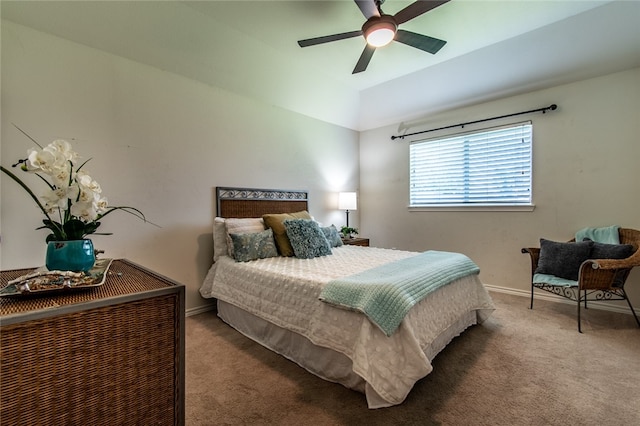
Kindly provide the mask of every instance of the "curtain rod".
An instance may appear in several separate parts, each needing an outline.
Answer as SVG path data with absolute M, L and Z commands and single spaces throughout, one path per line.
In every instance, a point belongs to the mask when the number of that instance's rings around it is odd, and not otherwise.
M 467 125 L 479 123 L 494 120 L 515 116 L 520 115 L 538 112 L 546 113 L 546 111 L 551 110 L 557 110 L 557 104 L 553 104 L 547 107 L 526 111 L 504 115 L 458 124 L 427 130 L 411 133 L 403 135 L 397 135 L 391 136 L 391 140 L 399 139 L 403 139 L 406 137 L 430 132 L 452 128 L 459 127 L 463 127 Z

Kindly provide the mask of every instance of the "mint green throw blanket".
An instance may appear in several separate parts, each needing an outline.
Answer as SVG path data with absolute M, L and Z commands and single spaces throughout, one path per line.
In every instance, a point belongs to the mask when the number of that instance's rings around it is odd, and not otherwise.
M 330 281 L 321 292 L 320 300 L 336 306 L 362 312 L 389 337 L 396 330 L 412 306 L 440 287 L 466 276 L 479 273 L 479 267 L 464 254 L 436 251 L 428 251 L 412 257 L 396 261 L 343 278 Z
M 609 244 L 619 244 L 619 231 L 620 225 L 613 225 L 613 226 L 597 228 L 584 228 L 576 232 L 575 238 L 576 242 L 581 242 L 585 237 L 595 242 Z

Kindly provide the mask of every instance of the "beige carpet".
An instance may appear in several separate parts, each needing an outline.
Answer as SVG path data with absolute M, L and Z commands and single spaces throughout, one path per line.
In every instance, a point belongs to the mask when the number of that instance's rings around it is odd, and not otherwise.
M 528 298 L 492 293 L 497 309 L 486 324 L 471 327 L 449 345 L 434 359 L 434 371 L 416 384 L 403 405 L 384 409 L 368 410 L 364 395 L 319 379 L 293 363 L 246 338 L 225 324 L 210 312 L 187 318 L 186 359 L 186 425 L 535 425 L 640 425 L 640 330 L 631 316 L 590 309 L 584 315 L 582 335 L 577 332 L 574 305 L 535 300 L 534 310 L 528 310 Z

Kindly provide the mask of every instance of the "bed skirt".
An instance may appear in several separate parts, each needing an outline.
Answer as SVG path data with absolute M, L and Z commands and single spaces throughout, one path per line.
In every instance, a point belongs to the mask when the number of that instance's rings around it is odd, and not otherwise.
M 316 345 L 300 334 L 284 329 L 231 304 L 218 300 L 218 316 L 227 324 L 254 341 L 294 362 L 311 373 L 325 380 L 343 385 L 348 388 L 365 394 L 369 408 L 378 408 L 387 407 L 392 405 L 376 393 L 374 389 L 366 383 L 364 379 L 353 372 L 352 361 L 345 355 L 334 350 Z M 430 363 L 441 350 L 452 340 L 470 326 L 477 324 L 477 313 L 475 310 L 464 313 L 426 347 L 421 348 Z

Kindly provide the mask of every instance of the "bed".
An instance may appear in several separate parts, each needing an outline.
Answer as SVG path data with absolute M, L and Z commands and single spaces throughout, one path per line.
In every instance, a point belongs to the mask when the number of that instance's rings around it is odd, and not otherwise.
M 218 317 L 239 332 L 296 363 L 317 376 L 364 393 L 369 408 L 379 408 L 402 404 L 416 382 L 432 371 L 431 361 L 453 339 L 470 326 L 481 323 L 489 317 L 494 308 L 491 298 L 479 279 L 478 271 L 472 269 L 430 290 L 401 308 L 402 316 L 391 322 L 383 322 L 369 308 L 347 305 L 341 300 L 331 299 L 336 285 L 349 285 L 349 296 L 363 287 L 374 287 L 360 281 L 409 269 L 404 264 L 424 262 L 421 256 L 450 256 L 445 252 L 429 251 L 424 253 L 340 244 L 332 227 L 321 227 L 308 213 L 307 192 L 217 187 L 217 213 L 214 223 L 214 254 L 213 263 L 200 289 L 202 297 L 217 299 Z M 317 228 L 321 230 L 330 249 L 328 254 L 323 241 L 323 255 L 308 254 L 298 246 L 308 247 L 317 235 Z M 283 231 L 272 220 L 281 219 L 290 235 L 293 255 L 277 243 Z M 296 225 L 311 229 L 311 234 L 296 235 Z M 467 265 L 477 266 L 463 255 L 451 254 Z M 274 256 L 272 242 L 278 252 Z

